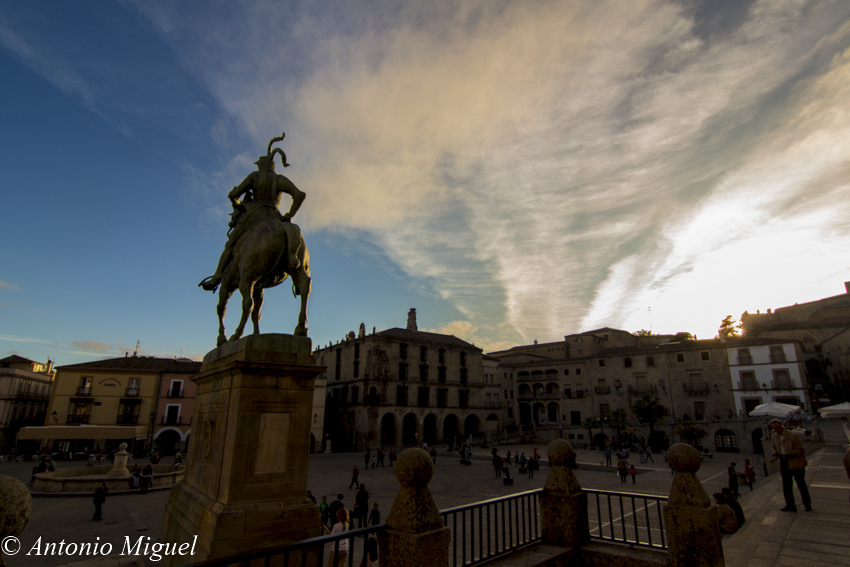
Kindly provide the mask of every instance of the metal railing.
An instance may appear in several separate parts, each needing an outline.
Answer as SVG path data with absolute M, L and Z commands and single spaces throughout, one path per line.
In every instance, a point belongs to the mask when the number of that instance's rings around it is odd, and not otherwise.
M 348 552 L 343 564 L 348 567 L 358 567 L 363 557 L 366 542 L 370 536 L 375 536 L 385 529 L 383 525 L 347 531 L 339 534 L 321 536 L 305 540 L 286 546 L 263 550 L 248 554 L 237 555 L 219 559 L 197 562 L 182 567 L 228 567 L 237 566 L 244 567 L 278 565 L 293 567 L 322 567 L 326 564 L 331 565 L 329 561 L 331 553 L 338 554 L 341 542 L 348 540 Z
M 538 494 L 542 491 L 538 489 L 467 505 L 447 509 L 440 512 L 445 526 L 451 528 L 452 536 L 449 551 L 449 563 L 451 567 L 466 567 L 478 564 L 512 552 L 541 542 L 541 526 L 539 516 Z
M 536 489 L 476 503 L 442 510 L 443 525 L 451 530 L 451 541 L 449 545 L 449 567 L 469 567 L 542 543 L 542 525 L 540 514 L 539 497 L 543 490 Z M 662 506 L 668 497 L 585 489 L 587 496 L 589 526 L 591 539 L 665 550 L 667 546 Z M 348 567 L 355 567 L 360 564 L 368 537 L 377 535 L 385 529 L 383 525 L 308 539 L 289 545 L 221 559 L 193 563 L 183 567 L 220 567 L 270 565 L 323 567 L 328 561 L 330 553 L 339 551 L 339 542 L 347 540 L 349 549 L 344 564 Z
M 667 501 L 667 497 L 638 494 L 613 492 L 590 489 L 583 489 L 588 496 L 588 514 L 590 522 L 590 533 L 591 539 L 617 542 L 634 546 L 667 549 L 666 532 L 661 505 Z

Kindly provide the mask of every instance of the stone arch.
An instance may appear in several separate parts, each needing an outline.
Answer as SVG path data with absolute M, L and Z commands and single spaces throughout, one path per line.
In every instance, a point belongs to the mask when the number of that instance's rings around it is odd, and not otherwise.
M 538 382 L 533 384 L 532 389 L 534 397 L 545 394 L 545 389 L 542 383 Z
M 714 436 L 715 444 L 716 452 L 738 452 L 740 451 L 735 433 L 728 429 L 718 429 Z
M 519 404 L 519 409 L 520 425 L 529 426 L 532 422 L 532 415 L 531 408 L 530 404 L 526 403 Z
M 546 394 L 558 394 L 560 390 L 559 384 L 554 382 L 550 382 L 546 384 Z
M 182 435 L 178 430 L 170 429 L 164 429 L 159 431 L 158 436 L 153 440 L 163 454 L 168 455 L 174 454 L 179 450 L 183 449 Z
M 469 414 L 464 422 L 464 437 L 467 438 L 470 436 L 477 436 L 480 432 L 480 420 L 476 414 Z
M 383 446 L 396 446 L 396 419 L 393 413 L 389 412 L 382 417 L 381 422 L 380 444 Z
M 764 431 L 760 428 L 755 428 L 751 434 L 751 440 L 754 454 L 765 454 L 764 450 L 765 450 L 763 439 L 764 439 Z
M 437 418 L 435 414 L 429 413 L 425 418 L 423 422 L 423 438 L 422 440 L 430 445 L 433 445 L 437 443 Z
M 530 385 L 526 383 L 523 383 L 519 385 L 518 391 L 518 395 L 521 396 L 529 396 L 532 394 Z
M 500 428 L 499 417 L 494 413 L 490 413 L 486 418 L 484 424 L 484 431 L 493 435 L 498 435 Z
M 538 402 L 533 405 L 532 411 L 532 417 L 535 424 L 540 425 L 541 422 L 545 422 L 546 416 L 544 403 Z
M 443 425 L 443 439 L 448 442 L 454 442 L 459 433 L 459 422 L 457 416 L 453 414 L 449 414 L 444 418 Z
M 550 402 L 547 407 L 547 419 L 549 423 L 560 423 L 559 414 L 559 404 L 555 402 Z
M 406 446 L 412 446 L 417 444 L 418 438 L 418 425 L 416 417 L 414 413 L 409 413 L 403 417 L 402 432 L 402 443 Z

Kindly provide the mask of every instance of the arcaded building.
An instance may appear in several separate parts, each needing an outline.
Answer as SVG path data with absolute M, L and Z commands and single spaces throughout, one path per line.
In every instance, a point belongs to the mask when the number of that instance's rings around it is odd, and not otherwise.
M 314 353 L 317 363 L 328 368 L 319 379 L 325 379 L 327 386 L 325 413 L 325 448 L 337 451 L 412 445 L 424 442 L 434 444 L 471 436 L 478 438 L 498 435 L 507 418 L 508 409 L 505 397 L 510 391 L 502 387 L 495 360 L 486 361 L 481 349 L 454 336 L 418 331 L 415 309 L 410 309 L 406 328 L 394 328 L 366 335 L 363 323 L 358 334 L 350 333 L 344 341 L 318 349 Z

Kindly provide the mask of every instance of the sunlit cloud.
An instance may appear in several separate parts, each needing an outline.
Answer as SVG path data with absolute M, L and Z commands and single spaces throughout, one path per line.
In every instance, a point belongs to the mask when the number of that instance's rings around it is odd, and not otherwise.
M 0 281 L 0 290 L 9 290 L 16 291 L 20 289 L 17 285 L 9 283 L 4 281 Z
M 794 302 L 796 292 L 819 293 L 848 276 L 850 261 L 841 247 L 848 234 L 848 62 L 850 4 L 759 1 L 717 22 L 707 22 L 684 4 L 648 0 L 641 2 L 421 3 L 404 5 L 351 3 L 336 14 L 282 13 L 257 2 L 249 10 L 180 18 L 165 4 L 149 17 L 233 118 L 218 123 L 210 137 L 224 145 L 228 132 L 240 127 L 251 134 L 259 153 L 282 126 L 288 132 L 285 147 L 292 167 L 283 172 L 309 195 L 297 219 L 306 230 L 366 237 L 413 279 L 427 282 L 466 317 L 441 327 L 476 337 L 476 344 L 556 339 L 565 334 L 595 327 L 649 328 L 651 318 L 656 331 L 713 334 L 722 316 L 752 308 L 754 302 Z M 250 172 L 248 157 L 239 157 L 217 174 L 229 179 Z M 815 272 L 799 267 L 822 257 L 831 259 Z M 241 41 L 217 41 L 236 30 Z

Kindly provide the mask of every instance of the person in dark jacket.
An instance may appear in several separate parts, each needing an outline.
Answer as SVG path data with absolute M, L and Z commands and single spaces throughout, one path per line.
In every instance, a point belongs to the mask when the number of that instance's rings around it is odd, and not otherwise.
M 377 503 L 374 503 L 371 511 L 369 515 L 369 525 L 375 526 L 380 525 L 381 521 L 381 515 Z
M 720 491 L 726 498 L 726 502 L 733 511 L 738 522 L 739 528 L 744 525 L 745 521 L 744 513 L 742 507 L 739 502 L 735 497 L 730 488 L 725 487 Z
M 366 490 L 365 484 L 361 484 L 355 498 L 355 515 L 358 520 L 358 527 L 361 528 L 367 525 L 369 510 L 369 494 Z
M 95 490 L 93 502 L 94 502 L 95 510 L 92 521 L 102 521 L 102 506 L 106 499 L 108 492 L 108 486 L 105 481 L 102 485 Z
M 332 502 L 329 506 L 329 523 L 328 527 L 331 528 L 337 523 L 337 512 L 341 509 L 345 507 L 342 501 L 344 497 L 343 493 L 339 493 L 336 500 Z

